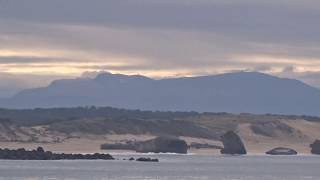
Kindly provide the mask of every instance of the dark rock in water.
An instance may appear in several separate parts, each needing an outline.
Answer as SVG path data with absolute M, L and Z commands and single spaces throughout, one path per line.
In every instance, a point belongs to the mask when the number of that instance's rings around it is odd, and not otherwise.
M 159 162 L 159 160 L 158 159 L 144 158 L 143 157 L 141 158 L 136 159 L 136 161 L 145 162 Z
M 186 154 L 187 152 L 188 147 L 186 142 L 184 140 L 176 139 L 178 138 L 166 137 L 157 137 L 157 138 L 150 140 L 138 143 L 136 146 L 136 151 L 139 152 L 146 153 L 150 152 L 159 153 L 175 153 Z
M 232 131 L 230 131 L 226 133 L 221 137 L 222 144 L 223 142 L 224 147 L 221 151 L 221 154 L 227 154 L 236 155 L 247 154 L 245 147 L 241 139 L 237 134 Z
M 130 161 L 134 161 L 135 160 L 132 156 L 129 160 Z
M 276 147 L 278 148 L 275 148 L 271 150 L 266 152 L 266 154 L 273 155 L 296 155 L 298 154 L 297 151 L 293 150 L 293 149 L 281 147 Z
M 223 149 L 221 146 L 208 144 L 206 143 L 204 144 L 193 142 L 188 146 L 189 150 L 190 148 L 201 149 Z
M 43 148 L 42 147 L 38 147 L 37 150 L 37 152 L 44 153 L 45 152 Z
M 105 149 L 110 150 L 110 149 L 117 150 L 134 150 L 138 152 L 146 153 L 148 152 L 161 153 L 159 152 L 168 153 L 183 153 L 183 154 L 187 153 L 188 146 L 187 146 L 186 142 L 177 138 L 169 137 L 159 137 L 154 139 L 146 141 L 142 141 L 138 142 L 136 141 L 132 141 L 124 143 L 107 144 L 103 144 L 101 145 L 101 149 Z
M 84 154 L 86 155 L 80 154 L 66 154 L 62 153 L 62 154 L 53 153 L 49 151 L 45 151 L 42 147 L 38 147 L 37 150 L 28 151 L 22 148 L 22 149 L 13 150 L 5 149 L 0 149 L 0 159 L 11 160 L 73 160 L 80 159 L 91 160 L 95 159 L 108 160 L 114 160 L 114 158 L 109 154 L 101 154 L 97 153 L 93 154 Z
M 320 155 L 320 140 L 316 140 L 315 142 L 310 145 L 311 149 L 311 153 L 314 154 Z

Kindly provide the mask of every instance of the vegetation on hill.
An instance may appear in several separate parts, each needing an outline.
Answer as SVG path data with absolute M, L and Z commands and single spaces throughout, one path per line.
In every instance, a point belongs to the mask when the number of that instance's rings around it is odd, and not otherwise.
M 51 139 L 58 139 L 53 136 L 51 137 L 52 132 L 62 133 L 67 135 L 72 133 L 101 135 L 108 134 L 147 134 L 159 136 L 165 135 L 178 136 L 183 136 L 212 139 L 219 139 L 221 135 L 227 131 L 237 131 L 238 126 L 245 123 L 250 125 L 250 127 L 254 133 L 269 137 L 276 137 L 285 134 L 288 136 L 301 136 L 301 133 L 288 125 L 282 121 L 293 120 L 305 120 L 315 122 L 320 122 L 320 118 L 307 116 L 294 116 L 276 115 L 268 114 L 264 115 L 244 114 L 216 113 L 178 112 L 158 112 L 120 109 L 108 107 L 93 107 L 58 108 L 21 110 L 0 109 L 0 129 L 2 129 L 2 135 L 0 132 L 0 139 L 13 140 L 26 139 L 30 141 L 34 139 L 40 139 L 45 136 Z
M 44 125 L 60 122 L 77 120 L 82 119 L 93 119 L 100 118 L 116 120 L 134 119 L 149 120 L 153 119 L 160 120 L 170 120 L 178 118 L 182 119 L 188 117 L 199 116 L 200 114 L 196 112 L 156 112 L 150 111 L 130 110 L 108 107 L 99 107 L 92 106 L 88 107 L 62 108 L 48 108 L 24 109 L 20 110 L 6 109 L 0 109 L 0 121 L 11 121 L 19 125 L 27 126 Z

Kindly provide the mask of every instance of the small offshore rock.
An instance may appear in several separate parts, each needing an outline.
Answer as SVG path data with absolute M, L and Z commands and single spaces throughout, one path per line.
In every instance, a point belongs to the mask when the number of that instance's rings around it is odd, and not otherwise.
M 37 152 L 44 153 L 45 152 L 43 148 L 42 147 L 38 147 L 37 150 Z
M 157 138 L 142 142 L 138 143 L 136 146 L 136 150 L 137 152 L 146 153 L 150 152 L 157 153 L 173 153 L 186 154 L 188 149 L 188 147 L 187 143 L 183 140 L 173 137 L 157 137 Z
M 159 162 L 159 160 L 158 159 L 144 158 L 143 157 L 141 158 L 136 159 L 136 161 L 145 162 Z
M 188 147 L 189 149 L 193 148 L 198 149 L 219 149 L 219 150 L 223 149 L 223 147 L 216 145 L 214 145 L 206 143 L 202 144 L 203 143 L 192 142 Z
M 278 147 L 276 148 L 275 148 L 271 150 L 266 152 L 266 154 L 271 155 L 297 155 L 298 153 L 298 152 L 292 149 L 283 147 Z

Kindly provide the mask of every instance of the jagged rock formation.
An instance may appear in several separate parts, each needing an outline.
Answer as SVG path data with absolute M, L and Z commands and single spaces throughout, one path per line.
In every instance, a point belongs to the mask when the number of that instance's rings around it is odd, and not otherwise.
M 273 155 L 297 155 L 298 153 L 298 152 L 292 149 L 283 147 L 278 147 L 271 150 L 266 152 L 266 154 Z
M 312 154 L 316 154 L 320 155 L 320 140 L 317 140 L 309 146 L 312 148 L 311 151 Z
M 93 154 L 63 154 L 65 153 L 59 154 L 48 151 L 45 151 L 42 147 L 38 147 L 36 150 L 28 151 L 23 148 L 15 150 L 4 149 L 0 149 L 0 159 L 11 160 L 74 160 L 78 159 L 93 160 L 97 159 L 106 160 L 113 160 L 114 158 L 109 154 L 101 154 L 97 153 Z
M 233 155 L 237 154 L 239 155 L 243 154 L 247 154 L 247 152 L 243 143 L 241 139 L 236 133 L 232 131 L 228 131 L 228 132 L 224 134 L 221 138 L 222 144 L 223 142 L 224 148 L 220 151 L 222 155 L 223 154 L 229 154 Z
M 151 152 L 158 153 L 175 153 L 186 154 L 187 152 L 188 147 L 186 142 L 184 140 L 176 139 L 178 138 L 166 137 L 157 137 L 157 138 L 150 140 L 138 143 L 136 147 L 136 151 L 138 152 L 145 153 Z

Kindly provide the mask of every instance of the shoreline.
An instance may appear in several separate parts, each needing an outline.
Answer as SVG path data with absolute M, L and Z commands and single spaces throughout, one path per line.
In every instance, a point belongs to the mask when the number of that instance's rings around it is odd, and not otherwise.
M 100 143 L 105 142 L 103 141 L 93 142 L 89 145 L 84 145 L 80 143 L 75 143 L 77 144 L 71 143 L 72 144 L 64 143 L 54 143 L 56 144 L 48 143 L 32 143 L 10 142 L 0 142 L 0 148 L 3 149 L 7 148 L 8 149 L 15 149 L 24 148 L 27 150 L 31 150 L 36 148 L 40 146 L 49 151 L 57 153 L 91 154 L 98 153 L 104 153 L 118 155 L 152 155 L 157 153 L 138 153 L 134 151 L 126 150 L 104 150 L 100 149 Z M 187 154 L 181 154 L 184 155 L 210 155 L 214 156 L 221 155 L 219 149 L 212 149 L 205 148 L 201 149 L 189 149 Z M 252 149 L 252 146 L 247 146 L 247 155 L 252 156 L 259 156 L 266 155 L 265 153 L 273 147 L 277 147 L 275 143 L 271 145 L 269 145 L 270 149 L 264 148 Z M 294 149 L 298 150 L 298 156 L 300 155 L 307 156 L 312 154 L 310 149 L 300 145 L 294 145 L 288 146 Z M 165 155 L 178 155 L 174 153 L 159 153 L 160 155 L 164 154 Z
M 16 148 L 2 147 L 3 143 L 0 147 L 0 160 L 20 160 L 24 161 L 33 160 L 74 160 L 117 160 L 134 161 L 155 162 L 159 162 L 159 158 L 179 157 L 187 159 L 191 157 L 196 157 L 203 158 L 201 157 L 214 158 L 246 158 L 262 157 L 276 159 L 280 157 L 286 158 L 299 157 L 320 157 L 320 155 L 309 153 L 287 154 L 283 154 L 279 155 L 275 154 L 259 153 L 247 152 L 247 154 L 221 154 L 219 149 L 204 148 L 202 149 L 190 149 L 186 154 L 178 153 L 155 153 L 153 152 L 143 153 L 130 150 L 103 150 L 87 152 L 88 151 L 72 151 L 70 148 L 68 152 L 63 152 L 53 151 L 39 146 L 33 149 L 20 148 Z M 198 153 L 200 152 L 207 152 L 205 153 Z
M 69 138 L 62 142 L 56 143 L 49 142 L 49 143 L 20 142 L 0 142 L 0 148 L 5 149 L 3 148 L 14 149 L 24 148 L 29 151 L 38 147 L 42 147 L 47 150 L 57 153 L 83 153 L 87 154 L 94 153 L 104 153 L 124 155 L 128 154 L 132 155 L 139 154 L 134 151 L 128 150 L 104 150 L 100 149 L 101 144 L 110 143 L 117 143 L 126 142 L 131 140 L 140 141 L 144 141 L 155 137 L 151 135 L 138 135 L 127 134 L 123 135 L 103 135 L 99 136 L 87 135 L 78 136 L 78 138 Z M 301 142 L 294 141 L 290 141 L 287 139 L 275 139 L 258 136 L 252 136 L 252 133 L 247 133 L 243 131 L 240 135 L 244 143 L 247 150 L 248 155 L 265 155 L 265 152 L 277 147 L 287 147 L 296 150 L 298 153 L 298 155 L 311 155 L 311 149 L 309 146 L 314 140 L 310 140 Z M 205 148 L 195 149 L 197 148 L 192 148 L 188 150 L 188 154 L 197 155 L 220 155 L 220 149 Z M 196 138 L 186 137 L 179 137 L 186 141 L 189 145 L 194 142 L 199 143 L 215 145 L 222 146 L 221 142 L 216 140 Z
M 218 152 L 212 153 L 207 152 L 205 153 L 200 153 L 188 152 L 187 154 L 171 153 L 155 153 L 151 152 L 147 153 L 141 153 L 133 151 L 119 150 L 112 150 L 108 151 L 108 150 L 93 151 L 89 152 L 83 151 L 52 151 L 48 149 L 45 149 L 54 153 L 69 154 L 83 154 L 81 155 L 89 154 L 91 155 L 99 153 L 102 154 L 109 154 L 113 156 L 202 156 L 223 157 L 258 157 L 262 156 L 267 157 L 288 157 L 297 156 L 314 157 L 312 156 L 320 157 L 320 155 L 309 153 L 299 153 L 296 155 L 271 155 L 264 153 L 256 153 L 248 152 L 247 154 L 241 155 L 232 155 L 217 153 Z M 20 148 L 14 149 L 10 148 L 0 147 L 2 149 L 16 150 Z M 31 149 L 26 149 L 29 150 L 33 150 Z M 211 150 L 206 150 L 209 151 Z

